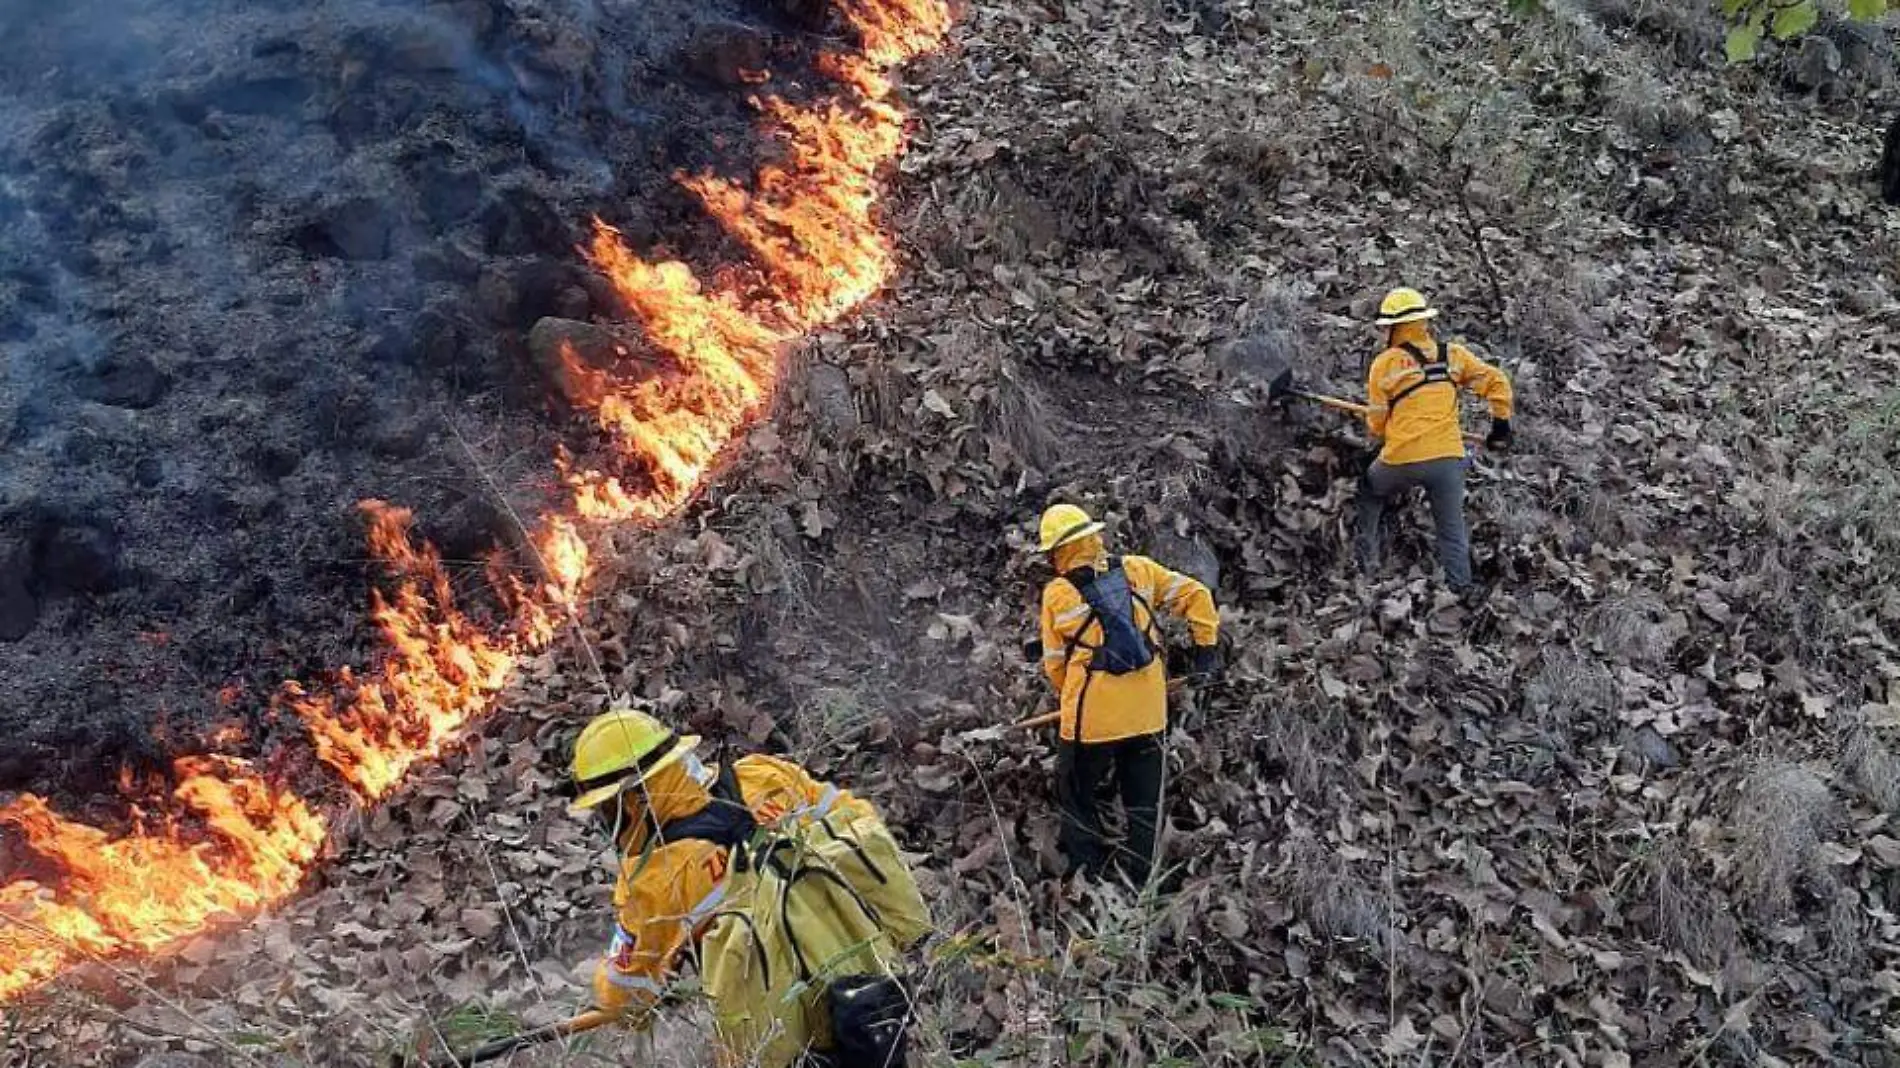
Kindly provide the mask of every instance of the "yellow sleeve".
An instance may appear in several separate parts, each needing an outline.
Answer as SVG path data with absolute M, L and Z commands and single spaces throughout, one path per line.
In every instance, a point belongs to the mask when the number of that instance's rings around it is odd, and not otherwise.
M 1056 619 L 1083 602 L 1073 585 L 1065 581 L 1053 580 L 1044 586 L 1040 615 L 1040 629 L 1043 653 L 1042 666 L 1054 690 L 1059 694 L 1063 693 L 1068 667 L 1068 644 L 1066 638 L 1057 630 Z
M 707 897 L 723 875 L 724 850 L 707 842 L 683 842 L 657 848 L 650 855 L 625 858 L 615 892 L 616 925 L 607 953 L 596 969 L 593 986 L 596 1005 L 604 1011 L 625 1015 L 628 1023 L 642 1030 L 652 1022 L 649 1010 L 659 1002 L 675 963 L 692 938 L 696 906 Z
M 1452 376 L 1457 385 L 1471 391 L 1486 401 L 1493 418 L 1508 420 L 1512 417 L 1514 401 L 1513 389 L 1508 378 L 1502 370 L 1481 360 L 1463 346 L 1453 345 L 1452 350 Z
M 1196 646 L 1213 646 L 1218 642 L 1219 614 L 1211 592 L 1205 584 L 1190 576 L 1172 570 L 1147 557 L 1133 557 L 1126 560 L 1124 565 L 1135 563 L 1145 571 L 1140 583 L 1154 593 L 1153 607 L 1186 622 Z
M 1389 351 L 1380 354 L 1374 361 L 1368 373 L 1366 389 L 1368 409 L 1365 418 L 1366 427 L 1372 437 L 1382 439 L 1385 435 L 1389 410 L 1389 398 L 1383 385 L 1383 380 L 1388 372 Z
M 734 770 L 756 818 L 765 823 L 773 822 L 799 810 L 847 811 L 854 816 L 875 811 L 868 801 L 859 798 L 844 788 L 818 780 L 802 767 L 788 760 L 763 754 L 750 754 L 734 762 Z

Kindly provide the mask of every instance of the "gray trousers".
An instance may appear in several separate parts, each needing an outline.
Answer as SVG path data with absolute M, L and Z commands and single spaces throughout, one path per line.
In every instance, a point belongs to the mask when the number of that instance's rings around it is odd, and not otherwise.
M 1357 502 L 1356 556 L 1362 568 L 1370 572 L 1378 568 L 1383 546 L 1382 522 L 1390 499 L 1414 486 L 1424 486 L 1430 501 L 1436 532 L 1437 553 L 1448 587 L 1461 592 L 1472 584 L 1468 532 L 1463 509 L 1465 482 L 1465 463 L 1456 457 L 1408 464 L 1391 465 L 1375 460 L 1362 481 Z

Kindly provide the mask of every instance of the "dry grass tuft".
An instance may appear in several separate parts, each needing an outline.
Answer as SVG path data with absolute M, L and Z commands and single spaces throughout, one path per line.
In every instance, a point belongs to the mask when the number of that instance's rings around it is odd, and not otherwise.
M 1224 370 L 1264 384 L 1289 369 L 1306 385 L 1337 370 L 1331 366 L 1310 366 L 1301 362 L 1311 349 L 1312 321 L 1311 312 L 1295 291 L 1283 285 L 1274 284 L 1266 287 L 1241 308 L 1237 317 L 1236 337 L 1219 351 L 1218 360 Z
M 1785 914 L 1793 903 L 1798 880 L 1817 871 L 1825 873 L 1818 851 L 1835 817 L 1835 801 L 1827 782 L 1806 766 L 1784 763 L 1765 763 L 1742 782 L 1733 812 L 1736 869 L 1741 897 L 1754 913 L 1767 919 Z
M 1567 748 L 1577 725 L 1591 723 L 1614 713 L 1618 699 L 1618 689 L 1615 677 L 1602 663 L 1568 648 L 1550 648 L 1542 654 L 1537 671 L 1523 689 L 1526 715 L 1548 735 L 1553 744 Z
M 1900 759 L 1862 718 L 1854 716 L 1841 731 L 1840 746 L 1840 765 L 1847 778 L 1867 801 L 1885 813 L 1900 811 Z
M 1858 893 L 1830 875 L 1828 881 L 1831 891 L 1825 923 L 1827 959 L 1834 968 L 1849 972 L 1859 972 L 1868 958 L 1867 925 Z
M 1699 66 L 1710 62 L 1721 45 L 1724 32 L 1716 6 L 1682 2 L 1678 0 L 1580 0 L 1583 12 L 1607 29 L 1632 29 L 1665 47 L 1677 62 L 1687 66 Z
M 781 619 L 796 616 L 809 617 L 816 612 L 812 584 L 803 560 L 804 552 L 796 532 L 791 530 L 783 517 L 762 513 L 749 524 L 745 544 L 755 558 L 750 573 L 751 588 L 757 593 L 773 595 L 779 607 Z
M 1027 375 L 1024 368 L 993 360 L 995 369 L 988 391 L 981 404 L 983 426 L 987 434 L 1002 442 L 1024 467 L 1040 472 L 1049 473 L 1061 458 L 1061 420 L 1043 392 Z
M 1583 639 L 1606 656 L 1620 661 L 1641 665 L 1660 663 L 1675 645 L 1671 629 L 1661 621 L 1667 616 L 1661 601 L 1647 594 L 1637 593 L 1606 600 L 1588 613 L 1580 624 Z
M 1698 876 L 1692 859 L 1679 843 L 1666 843 L 1651 856 L 1650 873 L 1656 916 L 1657 935 L 1662 943 L 1700 967 L 1711 971 L 1725 969 L 1733 962 L 1741 946 L 1740 927 L 1732 913 L 1728 897 Z
M 826 687 L 812 691 L 794 710 L 791 727 L 798 755 L 807 759 L 834 752 L 838 747 L 856 740 L 868 730 L 877 717 L 876 709 L 858 689 Z
M 1257 753 L 1268 775 L 1277 769 L 1278 777 L 1290 787 L 1296 797 L 1310 804 L 1320 805 L 1332 788 L 1342 781 L 1340 766 L 1344 761 L 1345 723 L 1338 702 L 1316 700 L 1300 702 L 1272 702 L 1259 728 Z
M 1645 66 L 1630 62 L 1610 74 L 1605 87 L 1604 105 L 1607 116 L 1624 130 L 1642 142 L 1653 145 L 1670 145 L 1687 138 L 1692 140 L 1699 131 L 1695 108 L 1667 83 Z
M 1404 940 L 1382 894 L 1330 849 L 1310 838 L 1303 838 L 1290 845 L 1291 859 L 1287 891 L 1295 911 L 1322 937 L 1355 940 L 1365 943 L 1382 954 L 1400 951 Z

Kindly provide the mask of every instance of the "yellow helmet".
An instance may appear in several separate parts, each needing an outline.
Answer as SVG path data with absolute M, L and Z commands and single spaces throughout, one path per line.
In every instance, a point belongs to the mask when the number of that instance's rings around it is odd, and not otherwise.
M 680 760 L 701 741 L 697 736 L 681 737 L 653 716 L 625 707 L 616 707 L 590 721 L 576 740 L 571 768 L 579 796 L 570 804 L 570 812 L 579 813 L 596 807 Z
M 1411 288 L 1400 287 L 1392 290 L 1386 295 L 1380 305 L 1379 316 L 1375 321 L 1377 325 L 1388 326 L 1434 318 L 1440 313 L 1431 307 L 1422 294 Z
M 1065 503 L 1051 506 L 1042 515 L 1039 527 L 1039 551 L 1046 553 L 1104 529 L 1103 524 L 1094 520 L 1080 507 Z

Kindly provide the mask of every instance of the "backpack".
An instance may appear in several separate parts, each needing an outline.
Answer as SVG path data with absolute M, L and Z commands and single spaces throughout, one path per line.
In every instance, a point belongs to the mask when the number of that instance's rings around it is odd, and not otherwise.
M 931 931 L 931 921 L 925 903 L 888 830 L 874 813 L 811 809 L 758 828 L 748 840 L 733 847 L 722 900 L 700 939 L 700 974 L 710 1000 L 722 1051 L 741 1063 L 771 1068 L 790 1065 L 810 1050 L 825 1052 L 824 1063 L 841 1068 L 902 1068 L 911 1006 L 899 975 L 903 954 Z
M 1090 610 L 1068 643 L 1067 655 L 1071 657 L 1078 646 L 1092 650 L 1088 671 L 1124 675 L 1145 669 L 1155 659 L 1157 646 L 1149 632 L 1139 626 L 1134 612 L 1137 600 L 1146 609 L 1151 624 L 1155 617 L 1152 607 L 1132 591 L 1120 557 L 1111 557 L 1107 570 L 1099 573 L 1088 567 L 1079 568 L 1064 576 L 1084 598 Z M 1100 622 L 1104 640 L 1097 646 L 1088 646 L 1081 641 L 1091 622 Z

